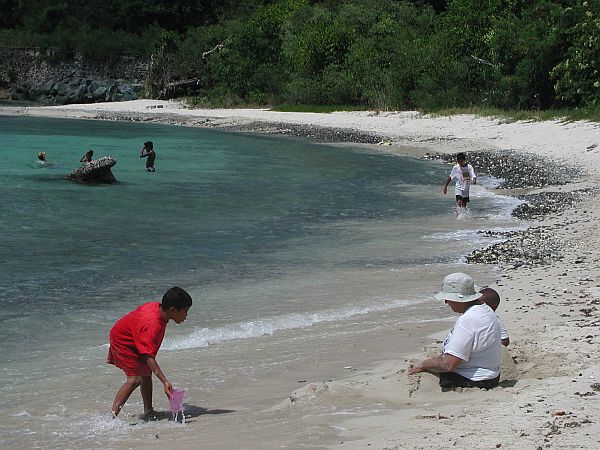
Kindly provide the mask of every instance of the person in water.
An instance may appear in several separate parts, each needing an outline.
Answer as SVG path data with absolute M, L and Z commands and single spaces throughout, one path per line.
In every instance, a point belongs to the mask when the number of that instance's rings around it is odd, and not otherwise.
M 461 211 L 461 208 L 466 208 L 470 200 L 469 194 L 470 186 L 476 184 L 477 180 L 473 167 L 467 163 L 466 155 L 463 153 L 457 153 L 457 164 L 453 166 L 451 172 L 447 178 L 442 193 L 447 194 L 449 184 L 453 179 L 456 180 L 455 187 L 455 196 L 457 211 Z
M 144 144 L 140 152 L 140 158 L 147 157 L 146 164 L 146 172 L 155 172 L 154 163 L 156 156 L 156 154 L 153 148 L 153 141 L 148 141 L 144 143 Z
M 38 164 L 42 166 L 49 167 L 53 166 L 57 163 L 47 160 L 47 156 L 46 152 L 42 150 L 38 152 L 37 157 L 38 158 L 37 163 Z
M 93 153 L 94 153 L 92 149 L 89 149 L 80 160 L 80 162 L 89 163 L 93 162 L 92 161 Z
M 106 363 L 112 364 L 123 370 L 126 376 L 126 380 L 116 393 L 112 408 L 112 416 L 116 418 L 133 391 L 139 387 L 143 402 L 145 419 L 152 419 L 155 414 L 153 409 L 152 394 L 152 373 L 156 375 L 163 384 L 163 390 L 169 400 L 173 387 L 162 371 L 155 358 L 162 343 L 168 322 L 172 320 L 177 324 L 183 323 L 192 304 L 192 298 L 185 290 L 179 287 L 173 287 L 164 294 L 161 302 L 149 302 L 142 305 L 127 314 L 116 322 L 109 333 L 110 345 Z

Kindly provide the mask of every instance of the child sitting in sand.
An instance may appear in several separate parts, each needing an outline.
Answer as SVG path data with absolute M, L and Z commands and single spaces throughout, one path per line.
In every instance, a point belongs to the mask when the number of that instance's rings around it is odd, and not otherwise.
M 464 153 L 457 153 L 457 164 L 452 169 L 449 176 L 447 178 L 442 192 L 447 195 L 448 186 L 452 179 L 456 179 L 455 190 L 456 205 L 459 212 L 461 208 L 467 208 L 467 205 L 470 200 L 469 195 L 470 184 L 476 185 L 476 175 L 472 166 L 468 164 Z
M 149 419 L 154 414 L 152 402 L 152 372 L 156 375 L 163 384 L 164 392 L 170 400 L 172 385 L 163 373 L 155 358 L 163 339 L 167 324 L 172 319 L 177 325 L 184 321 L 192 304 L 192 298 L 183 288 L 173 287 L 164 294 L 161 303 L 155 302 L 145 303 L 116 322 L 109 334 L 110 346 L 106 363 L 113 364 L 122 369 L 127 377 L 126 381 L 116 393 L 112 409 L 113 418 L 116 418 L 133 391 L 139 386 L 144 406 L 144 418 Z
M 479 291 L 482 295 L 481 299 L 495 312 L 500 302 L 500 298 L 498 292 L 491 288 L 484 288 Z M 510 341 L 507 329 L 499 318 L 501 333 L 501 341 L 503 346 L 509 346 Z

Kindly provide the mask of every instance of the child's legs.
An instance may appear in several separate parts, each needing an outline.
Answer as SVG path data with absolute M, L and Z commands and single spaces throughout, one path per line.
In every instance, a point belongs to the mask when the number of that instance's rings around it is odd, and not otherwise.
M 153 391 L 152 380 L 151 376 L 141 376 L 141 382 L 140 391 L 142 396 L 144 407 L 144 414 L 151 412 L 153 410 L 152 401 L 152 395 Z
M 456 195 L 456 207 L 459 208 L 464 208 L 465 206 L 463 202 L 462 196 L 458 195 Z
M 141 384 L 144 377 L 138 376 L 128 376 L 126 381 L 117 392 L 113 403 L 112 412 L 115 417 L 119 414 L 124 405 L 134 390 Z

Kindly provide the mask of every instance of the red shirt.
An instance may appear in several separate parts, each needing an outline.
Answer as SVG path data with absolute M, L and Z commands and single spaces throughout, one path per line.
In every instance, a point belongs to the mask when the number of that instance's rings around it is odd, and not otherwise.
M 146 362 L 147 355 L 155 358 L 164 337 L 167 322 L 162 316 L 159 302 L 150 302 L 142 305 L 118 320 L 109 333 L 110 341 L 110 347 L 107 362 L 123 369 L 128 376 L 151 376 L 151 371 Z

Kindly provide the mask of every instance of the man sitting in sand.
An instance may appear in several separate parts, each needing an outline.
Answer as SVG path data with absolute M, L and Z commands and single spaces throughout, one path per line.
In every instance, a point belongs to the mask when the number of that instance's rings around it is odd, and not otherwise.
M 491 288 L 484 288 L 479 291 L 482 295 L 481 299 L 495 312 L 500 302 L 500 298 L 498 292 Z M 500 319 L 499 319 L 501 330 L 501 341 L 503 346 L 508 346 L 510 342 L 509 336 L 506 328 Z
M 447 178 L 443 190 L 444 194 L 447 194 L 448 186 L 453 178 L 456 180 L 455 187 L 455 193 L 456 205 L 459 212 L 461 208 L 466 208 L 470 200 L 469 195 L 470 186 L 471 184 L 475 185 L 477 180 L 473 167 L 467 163 L 466 156 L 464 153 L 457 153 L 457 164 L 453 166 L 449 176 Z
M 500 333 L 500 322 L 493 310 L 481 299 L 482 295 L 475 291 L 473 279 L 465 273 L 453 273 L 444 278 L 442 291 L 434 296 L 439 300 L 444 300 L 454 312 L 462 314 L 456 321 L 454 327 L 444 341 L 442 348 L 442 354 L 422 361 L 415 366 L 411 366 L 408 370 L 409 375 L 424 372 L 439 374 L 439 384 L 444 389 L 460 387 L 473 387 L 489 389 L 497 385 L 500 377 L 501 344 Z

